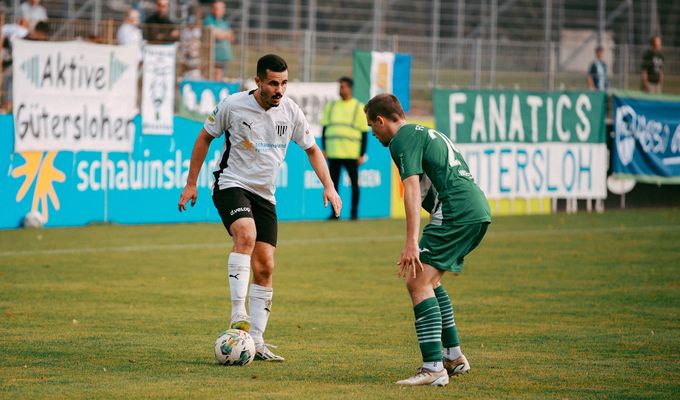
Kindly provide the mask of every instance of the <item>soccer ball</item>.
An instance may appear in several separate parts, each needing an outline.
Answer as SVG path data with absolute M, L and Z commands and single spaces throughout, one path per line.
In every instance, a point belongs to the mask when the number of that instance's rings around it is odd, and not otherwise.
M 247 332 L 236 329 L 229 329 L 219 335 L 215 342 L 215 357 L 218 363 L 224 365 L 231 365 L 244 366 L 252 362 L 255 356 L 255 345 L 253 339 Z
M 44 225 L 44 221 L 41 213 L 35 210 L 27 213 L 24 217 L 22 223 L 23 227 L 28 228 L 40 228 Z

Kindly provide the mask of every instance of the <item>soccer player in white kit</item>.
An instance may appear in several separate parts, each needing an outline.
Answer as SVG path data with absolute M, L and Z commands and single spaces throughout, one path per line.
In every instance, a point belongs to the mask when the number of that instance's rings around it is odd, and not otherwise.
M 325 159 L 317 145 L 302 111 L 290 98 L 284 96 L 288 80 L 287 64 L 283 58 L 269 53 L 257 60 L 256 90 L 237 93 L 224 99 L 207 119 L 194 145 L 188 177 L 178 205 L 179 211 L 185 210 L 189 199 L 193 207 L 197 198 L 196 181 L 212 139 L 225 136 L 221 160 L 214 174 L 213 201 L 229 234 L 233 237 L 233 248 L 228 259 L 228 271 L 231 302 L 231 328 L 249 331 L 256 345 L 256 358 L 268 361 L 284 361 L 283 357 L 272 353 L 263 338 L 271 308 L 273 291 L 272 282 L 275 249 L 277 241 L 277 221 L 274 192 L 277 171 L 284 158 L 289 143 L 291 139 L 305 151 L 316 174 L 324 187 L 323 196 L 324 206 L 331 204 L 336 215 L 340 214 L 342 204 L 331 180 Z M 253 282 L 250 286 L 249 305 L 250 317 L 245 306 L 251 269 L 253 274 Z

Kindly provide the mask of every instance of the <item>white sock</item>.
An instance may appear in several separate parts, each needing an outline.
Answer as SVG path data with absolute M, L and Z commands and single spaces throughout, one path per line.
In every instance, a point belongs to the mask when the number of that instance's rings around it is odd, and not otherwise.
M 261 286 L 254 283 L 250 285 L 249 306 L 251 318 L 251 326 L 250 333 L 256 345 L 259 345 L 264 343 L 263 335 L 266 328 L 272 304 L 273 290 L 274 289 Z
M 437 362 L 423 362 L 423 368 L 428 369 L 428 370 L 437 372 L 443 370 L 443 362 L 439 361 Z
M 444 357 L 448 360 L 454 360 L 458 358 L 463 356 L 463 354 L 460 348 L 460 346 L 456 346 L 456 347 L 445 348 L 444 351 Z
M 228 263 L 228 269 L 229 285 L 231 300 L 231 304 L 232 308 L 231 313 L 232 319 L 237 314 L 247 314 L 245 304 L 247 294 L 250 275 L 250 266 L 251 256 L 246 254 L 236 253 L 232 252 L 229 256 Z

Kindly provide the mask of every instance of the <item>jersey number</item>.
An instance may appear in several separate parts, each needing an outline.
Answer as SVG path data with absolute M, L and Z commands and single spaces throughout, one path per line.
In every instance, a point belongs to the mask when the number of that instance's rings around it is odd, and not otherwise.
M 433 141 L 438 137 L 442 139 L 445 143 L 448 149 L 448 163 L 450 167 L 457 167 L 461 165 L 460 161 L 456 157 L 456 153 L 460 153 L 453 143 L 451 142 L 449 138 L 445 136 L 441 133 L 433 129 L 429 129 L 428 134 Z

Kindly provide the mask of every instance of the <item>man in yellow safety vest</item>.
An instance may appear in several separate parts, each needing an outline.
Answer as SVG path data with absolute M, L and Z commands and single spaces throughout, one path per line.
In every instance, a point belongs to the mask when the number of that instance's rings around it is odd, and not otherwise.
M 353 81 L 350 77 L 341 77 L 338 82 L 340 99 L 326 103 L 321 123 L 323 127 L 322 136 L 322 146 L 329 165 L 330 175 L 337 191 L 339 186 L 341 167 L 345 168 L 350 178 L 352 189 L 351 216 L 352 220 L 356 220 L 358 216 L 359 190 L 358 168 L 366 159 L 365 153 L 366 149 L 368 125 L 363 110 L 364 104 L 352 97 Z M 335 219 L 339 218 L 332 214 L 329 219 Z

